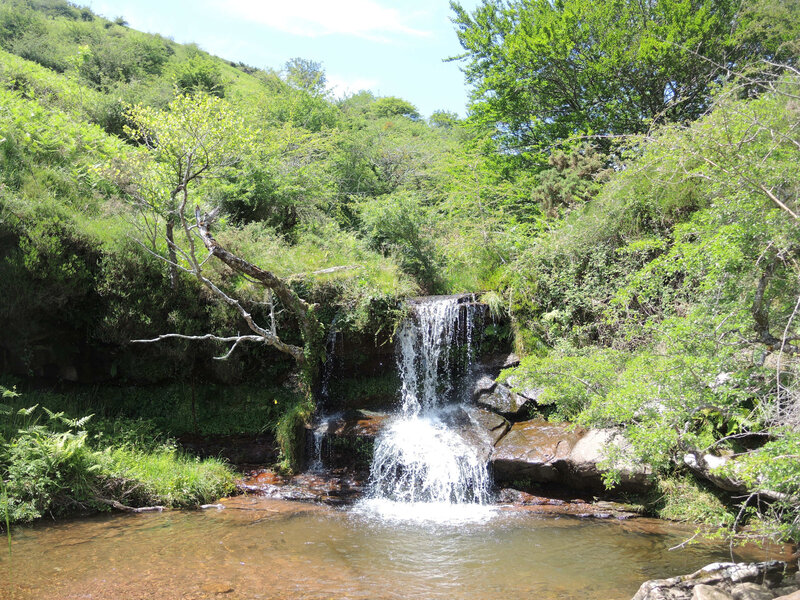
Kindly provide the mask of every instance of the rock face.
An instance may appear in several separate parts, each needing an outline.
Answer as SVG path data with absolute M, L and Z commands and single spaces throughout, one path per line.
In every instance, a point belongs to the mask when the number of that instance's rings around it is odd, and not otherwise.
M 491 459 L 491 463 L 497 482 L 506 482 L 528 480 L 538 483 L 550 483 L 560 480 L 562 475 L 567 469 L 566 462 L 573 448 L 583 433 L 578 430 L 569 431 L 566 426 L 535 419 L 514 424 L 511 429 L 496 445 Z
M 469 407 L 466 411 L 473 423 L 482 430 L 484 431 L 492 446 L 505 436 L 511 427 L 509 421 L 500 415 L 481 408 Z
M 355 410 L 331 416 L 321 423 L 314 432 L 309 430 L 306 443 L 308 456 L 315 458 L 317 451 L 326 465 L 335 467 L 352 465 L 359 469 L 368 466 L 371 460 L 375 438 L 386 423 L 388 414 L 362 410 Z M 316 433 L 320 436 L 319 442 L 314 439 Z
M 605 450 L 608 445 L 623 446 L 625 442 L 617 431 L 608 429 L 586 430 L 536 419 L 514 424 L 506 435 L 496 445 L 490 461 L 496 479 L 499 483 L 528 482 L 532 484 L 547 483 L 558 483 L 579 489 L 598 490 L 604 489 L 602 478 L 604 471 L 599 465 L 605 457 Z M 649 469 L 640 465 L 622 465 L 620 488 L 626 491 L 644 491 L 651 486 Z
M 496 413 L 511 421 L 517 421 L 526 416 L 528 407 L 535 404 L 535 398 L 531 398 L 512 392 L 509 388 L 502 384 L 497 383 L 490 391 L 480 391 L 474 398 L 477 405 Z M 485 386 L 477 390 L 485 390 Z
M 783 593 L 784 587 L 780 592 L 776 589 L 782 582 L 787 564 L 779 560 L 757 563 L 713 563 L 692 574 L 665 579 L 648 581 L 643 584 L 632 600 L 769 600 Z

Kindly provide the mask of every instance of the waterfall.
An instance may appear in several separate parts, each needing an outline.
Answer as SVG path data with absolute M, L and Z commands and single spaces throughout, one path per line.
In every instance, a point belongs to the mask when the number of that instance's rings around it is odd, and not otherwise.
M 490 480 L 486 466 L 486 451 L 477 435 L 470 435 L 471 423 L 458 402 L 464 398 L 459 386 L 471 371 L 475 309 L 474 303 L 460 303 L 458 297 L 432 297 L 411 302 L 407 319 L 402 324 L 397 340 L 397 361 L 401 382 L 401 411 L 377 437 L 371 468 L 367 502 L 382 513 L 426 518 L 432 514 L 450 519 L 455 509 L 483 507 L 490 501 Z

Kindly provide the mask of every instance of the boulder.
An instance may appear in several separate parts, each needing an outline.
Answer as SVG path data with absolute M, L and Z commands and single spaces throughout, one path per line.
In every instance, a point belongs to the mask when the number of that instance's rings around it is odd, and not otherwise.
M 626 454 L 629 444 L 620 431 L 614 429 L 589 429 L 578 441 L 573 448 L 569 458 L 571 479 L 575 482 L 592 482 L 601 481 L 605 470 L 600 467 L 608 453 L 610 447 L 620 450 L 622 455 Z M 652 471 L 648 465 L 641 464 L 630 461 L 624 461 L 617 465 L 620 479 L 618 487 L 627 491 L 645 492 L 653 486 Z
M 746 583 L 736 584 L 731 589 L 731 595 L 734 600 L 773 600 L 775 595 L 769 588 L 755 583 L 748 582 Z
M 511 421 L 517 421 L 525 417 L 527 413 L 527 408 L 534 403 L 534 400 L 513 392 L 506 386 L 498 383 L 491 392 L 479 394 L 475 399 L 476 404 L 481 407 L 496 413 Z
M 748 583 L 755 584 L 760 588 L 766 589 L 776 587 L 781 581 L 787 563 L 780 561 L 768 561 L 757 563 L 713 563 L 691 574 L 665 579 L 647 581 L 642 585 L 632 600 L 718 600 L 733 598 L 734 587 L 739 591 L 746 589 L 738 586 Z
M 548 483 L 559 482 L 563 479 L 562 474 L 568 470 L 567 461 L 573 448 L 584 432 L 578 429 L 570 429 L 567 425 L 551 423 L 538 419 L 513 424 L 510 430 L 496 445 L 490 461 L 497 482 L 512 482 L 516 480 L 526 480 L 532 483 Z
M 694 587 L 692 591 L 692 600 L 732 600 L 730 595 L 712 586 L 703 584 L 699 584 Z
M 471 396 L 472 396 L 473 402 L 482 396 L 490 394 L 494 391 L 497 384 L 494 378 L 488 375 L 482 375 L 474 382 Z
M 496 443 L 490 462 L 497 481 L 502 484 L 523 481 L 531 484 L 555 483 L 578 489 L 602 491 L 605 487 L 602 480 L 605 470 L 600 466 L 604 460 L 609 445 L 621 447 L 624 451 L 626 442 L 619 431 L 611 429 L 586 430 L 564 424 L 551 423 L 537 419 L 512 424 L 511 430 Z M 645 492 L 652 484 L 650 468 L 630 462 L 621 466 L 619 490 Z
M 775 600 L 800 600 L 800 590 L 798 590 L 788 594 L 782 595 L 776 597 Z
M 732 460 L 732 456 L 724 455 L 720 456 L 708 453 L 694 452 L 688 452 L 683 456 L 683 461 L 686 466 L 697 475 L 706 480 L 712 483 L 717 487 L 723 490 L 734 493 L 745 493 L 747 490 L 744 484 L 732 478 L 723 476 L 715 472 L 715 470 L 726 465 Z
M 518 377 L 512 375 L 507 378 L 506 382 L 507 386 L 517 394 L 534 402 L 536 402 L 541 392 L 541 388 L 525 387 L 519 386 L 520 382 Z

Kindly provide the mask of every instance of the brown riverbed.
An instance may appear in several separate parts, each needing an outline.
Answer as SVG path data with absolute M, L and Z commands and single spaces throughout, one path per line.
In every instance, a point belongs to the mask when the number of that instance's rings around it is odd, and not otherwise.
M 343 599 L 456 598 L 474 600 L 505 598 L 605 600 L 630 598 L 643 580 L 686 573 L 715 560 L 730 560 L 729 550 L 722 544 L 698 544 L 682 550 L 667 550 L 691 536 L 692 530 L 655 520 L 582 519 L 571 516 L 535 514 L 523 508 L 499 509 L 481 519 L 456 523 L 378 519 L 367 510 L 343 509 L 250 496 L 223 500 L 224 510 L 182 511 L 128 515 L 108 515 L 16 528 L 10 560 L 6 551 L 0 559 L 0 596 L 4 600 L 129 599 Z M 762 551 L 751 551 L 741 559 L 764 559 Z

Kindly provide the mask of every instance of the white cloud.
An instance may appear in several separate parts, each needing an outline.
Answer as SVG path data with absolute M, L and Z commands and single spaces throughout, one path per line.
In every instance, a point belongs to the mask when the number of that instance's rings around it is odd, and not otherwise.
M 335 74 L 326 74 L 327 84 L 328 89 L 334 97 L 343 97 L 348 96 L 363 90 L 375 91 L 380 82 L 376 79 L 362 78 L 350 78 L 339 76 Z
M 398 36 L 426 37 L 433 34 L 429 31 L 413 27 L 411 21 L 420 13 L 409 13 L 389 6 L 385 6 L 374 0 L 229 0 L 217 3 L 223 11 L 233 11 L 250 20 L 287 33 L 308 37 L 317 37 L 335 34 L 349 35 L 376 41 L 387 42 Z

